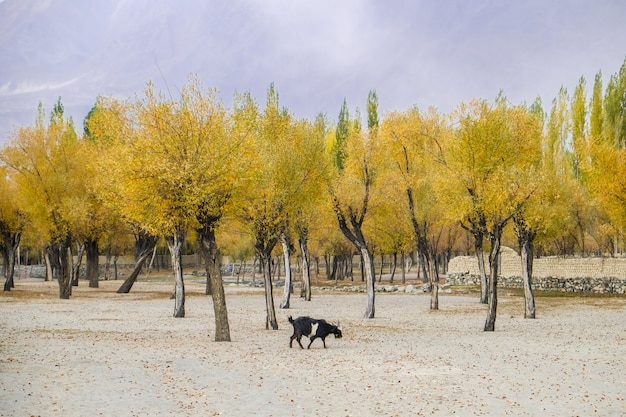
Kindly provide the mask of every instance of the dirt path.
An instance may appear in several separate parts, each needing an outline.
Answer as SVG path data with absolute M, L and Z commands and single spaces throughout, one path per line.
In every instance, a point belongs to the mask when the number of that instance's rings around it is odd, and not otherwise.
M 200 283 L 187 283 L 186 318 L 173 319 L 173 300 L 168 300 L 172 284 L 139 282 L 129 295 L 115 294 L 119 282 L 101 282 L 100 289 L 89 289 L 82 282 L 70 301 L 57 299 L 57 284 L 23 279 L 12 292 L 0 295 L 0 416 L 168 416 L 453 416 L 626 416 L 626 298 L 537 298 L 538 319 L 523 320 L 523 299 L 502 296 L 495 333 L 481 331 L 487 311 L 474 297 L 441 295 L 439 312 L 429 312 L 429 294 L 376 294 L 376 319 L 364 320 L 365 294 L 327 292 L 315 293 L 310 303 L 294 296 L 291 310 L 276 310 L 280 328 L 276 331 L 264 330 L 265 314 L 262 290 L 227 286 L 227 302 L 233 343 L 214 343 L 212 306 Z M 316 340 L 310 350 L 288 349 L 291 327 L 286 316 L 309 315 L 341 323 L 344 339 L 327 338 L 327 350 Z

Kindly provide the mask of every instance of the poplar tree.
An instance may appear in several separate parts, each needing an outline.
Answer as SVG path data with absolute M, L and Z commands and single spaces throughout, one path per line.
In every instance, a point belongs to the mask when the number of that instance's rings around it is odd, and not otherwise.
M 59 298 L 68 300 L 71 296 L 72 256 L 71 246 L 78 216 L 75 209 L 75 202 L 85 193 L 82 188 L 81 167 L 82 161 L 77 157 L 78 139 L 71 118 L 66 121 L 60 97 L 50 114 L 50 121 L 46 125 L 43 108 L 40 103 L 37 119 L 34 126 L 18 128 L 13 134 L 11 142 L 3 149 L 2 160 L 13 173 L 18 187 L 24 199 L 25 211 L 33 223 L 33 227 L 48 241 L 47 256 L 59 285 Z
M 356 119 L 350 119 L 345 99 L 340 113 L 335 135 L 335 141 L 331 149 L 331 159 L 335 162 L 329 190 L 330 196 L 338 224 L 341 231 L 357 250 L 361 257 L 365 277 L 367 297 L 367 306 L 364 314 L 364 318 L 375 318 L 375 281 L 373 257 L 367 240 L 363 232 L 363 225 L 368 213 L 371 195 L 375 182 L 375 173 L 376 169 L 373 154 L 373 148 L 377 145 L 378 124 L 374 116 L 377 110 L 377 98 L 374 92 L 370 92 L 368 99 L 368 132 L 363 132 L 360 125 L 358 111 Z
M 14 179 L 6 166 L 0 165 L 0 193 L 3 197 L 0 201 L 0 251 L 2 251 L 3 262 L 4 268 L 3 269 L 5 281 L 4 286 L 4 291 L 10 291 L 14 286 L 14 276 L 17 257 L 17 251 L 20 244 L 22 235 L 28 221 L 24 208 L 20 191 Z

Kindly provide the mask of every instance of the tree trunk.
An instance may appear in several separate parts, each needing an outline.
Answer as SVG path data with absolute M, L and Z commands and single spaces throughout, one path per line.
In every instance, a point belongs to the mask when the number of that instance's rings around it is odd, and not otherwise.
M 299 239 L 299 243 L 302 255 L 303 260 L 302 269 L 303 291 L 303 296 L 306 301 L 311 301 L 311 283 L 310 268 L 309 261 L 310 257 L 308 249 L 308 238 L 306 233 L 301 233 Z
M 367 301 L 367 305 L 366 310 L 364 314 L 364 318 L 370 319 L 375 317 L 375 279 L 374 264 L 373 257 L 368 248 L 364 246 L 360 251 L 363 261 L 364 270 L 366 283 Z
M 6 279 L 4 286 L 4 291 L 10 291 L 14 286 L 15 264 L 16 266 L 17 251 L 21 238 L 21 233 L 11 234 L 11 236 L 5 235 L 3 239 L 5 241 L 4 252 L 4 256 L 5 264 L 4 262 Z
M 396 270 L 397 260 L 397 252 L 394 252 L 392 256 L 392 261 L 390 277 L 390 283 L 393 283 Z
M 60 299 L 70 299 L 72 288 L 71 253 L 71 241 L 69 236 L 50 245 L 48 249 L 51 267 L 55 274 L 59 285 L 59 295 Z
M 527 318 L 532 319 L 536 318 L 534 294 L 532 288 L 533 253 L 533 235 L 527 230 L 522 230 L 518 232 L 518 240 L 520 244 L 520 251 L 522 267 L 522 278 L 524 290 L 525 302 L 525 306 L 524 317 Z
M 262 249 L 257 246 L 257 250 L 261 261 L 264 281 L 266 304 L 266 329 L 272 328 L 273 330 L 277 330 L 278 326 L 274 307 L 271 264 L 271 252 L 275 242 L 274 244 L 270 244 Z
M 480 247 L 476 246 L 476 254 L 479 268 L 480 278 L 480 284 L 481 290 L 480 303 L 484 304 L 488 304 L 488 283 L 485 265 L 484 254 L 482 250 L 482 244 L 481 242 Z
M 502 227 L 495 226 L 493 232 L 490 236 L 490 250 L 489 257 L 490 275 L 488 285 L 488 313 L 484 328 L 484 331 L 494 331 L 497 311 L 497 284 L 499 268 L 499 257 L 500 251 Z
M 136 281 L 142 269 L 145 262 L 148 258 L 150 254 L 144 254 L 137 259 L 135 266 L 133 270 L 129 276 L 122 284 L 118 289 L 116 293 L 129 293 L 133 285 Z
M 158 241 L 158 237 L 145 233 L 141 232 L 136 236 L 135 249 L 135 253 L 136 261 L 134 269 L 130 275 L 117 290 L 117 293 L 129 293 L 133 285 L 136 281 L 146 260 L 151 256 Z M 114 262 L 115 278 L 117 280 L 117 255 Z
M 429 272 L 431 292 L 431 296 L 430 307 L 431 310 L 438 310 L 438 292 L 439 288 L 438 281 L 438 274 L 435 261 L 432 256 L 426 258 L 427 260 Z
M 428 263 L 425 252 L 424 252 L 420 250 L 418 253 L 419 259 L 419 269 L 421 270 L 422 276 L 422 281 L 425 283 L 430 283 L 428 268 Z
M 292 249 L 291 251 L 292 245 L 289 237 L 286 233 L 282 233 L 280 238 L 283 249 L 284 258 L 285 274 L 284 289 L 283 300 L 279 307 L 282 309 L 286 309 L 290 308 L 290 297 L 292 285 L 292 277 L 290 260 Z
M 117 280 L 118 278 L 118 272 L 117 263 L 119 256 L 119 254 L 116 254 L 114 257 L 113 266 L 114 264 L 114 280 Z
M 215 236 L 214 224 L 218 219 L 214 221 L 209 221 L 203 228 L 198 231 L 202 245 L 205 249 L 204 253 L 207 278 L 210 283 L 215 319 L 215 342 L 227 341 L 231 342 L 228 317 L 224 288 L 220 265 L 219 252 Z
M 111 245 L 108 245 L 105 252 L 106 256 L 105 257 L 104 277 L 105 281 L 110 279 L 110 266 L 112 255 L 112 250 Z
M 401 255 L 401 262 L 402 266 L 401 273 L 401 283 L 404 284 L 406 283 L 406 256 L 404 252 Z
M 51 248 L 47 248 L 44 252 L 44 260 L 46 273 L 45 276 L 45 281 L 51 281 L 54 277 L 54 273 L 53 269 L 54 267 L 51 260 L 50 250 L 49 249 Z
M 78 286 L 80 277 L 80 270 L 82 266 L 82 261 L 85 249 L 85 244 L 77 244 L 77 261 L 75 265 L 73 263 L 73 257 L 70 252 L 70 259 L 72 263 L 72 286 Z
M 384 265 L 384 255 L 385 254 L 381 253 L 380 260 L 379 281 L 378 279 L 379 284 L 381 282 L 382 282 L 383 271 Z
M 338 258 L 337 256 L 333 256 L 332 267 L 330 275 L 328 276 L 328 280 L 336 280 L 337 272 Z
M 182 251 L 181 251 L 185 238 L 184 232 L 179 232 L 165 238 L 170 252 L 172 265 L 175 277 L 175 286 L 174 297 L 175 301 L 174 316 L 176 318 L 181 318 L 185 316 L 185 295 L 182 262 Z
M 86 252 L 86 277 L 89 281 L 89 288 L 99 288 L 99 256 L 98 243 L 96 239 L 92 240 L 88 240 L 85 244 Z
M 0 243 L 1 254 L 2 252 L 3 263 L 2 261 L 3 269 L 3 274 L 2 276 L 6 279 L 8 276 L 8 271 L 7 266 L 8 266 L 10 261 L 9 261 L 6 248 L 2 245 Z M 1 238 L 0 237 L 0 242 L 2 242 Z

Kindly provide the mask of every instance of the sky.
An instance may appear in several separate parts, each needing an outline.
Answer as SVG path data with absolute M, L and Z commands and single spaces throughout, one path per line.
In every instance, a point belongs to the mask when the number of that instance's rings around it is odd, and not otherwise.
M 626 0 L 527 0 L 523 1 L 487 0 L 203 0 L 0 0 L 0 145 L 7 143 L 16 127 L 34 124 L 39 102 L 48 114 L 60 96 L 67 116 L 72 117 L 78 129 L 99 95 L 128 99 L 141 98 L 147 82 L 153 81 L 158 89 L 175 98 L 191 73 L 198 76 L 206 88 L 216 88 L 224 104 L 230 106 L 235 92 L 249 92 L 262 107 L 271 82 L 279 93 L 280 103 L 298 118 L 313 118 L 320 113 L 335 121 L 345 98 L 351 111 L 365 108 L 369 90 L 377 90 L 380 115 L 416 106 L 424 110 L 432 106 L 445 113 L 474 98 L 493 100 L 501 90 L 513 104 L 531 103 L 539 96 L 547 110 L 562 86 L 571 93 L 584 75 L 589 96 L 596 73 L 602 72 L 605 87 L 609 77 L 617 72 L 626 59 Z

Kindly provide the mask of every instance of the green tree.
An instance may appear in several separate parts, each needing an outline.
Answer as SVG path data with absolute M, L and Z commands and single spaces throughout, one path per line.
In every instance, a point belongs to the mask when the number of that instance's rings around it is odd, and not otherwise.
M 582 76 L 574 92 L 571 103 L 572 131 L 572 144 L 571 142 L 572 154 L 571 161 L 574 178 L 580 178 L 581 172 L 584 168 L 580 166 L 585 164 L 588 153 L 587 135 L 586 128 L 587 119 L 586 88 L 586 80 Z
M 590 106 L 590 134 L 593 141 L 601 140 L 603 133 L 603 98 L 602 74 L 600 71 L 595 77 L 592 96 Z
M 626 146 L 626 58 L 624 62 L 617 73 L 612 75 L 606 89 L 604 101 L 604 114 L 605 116 L 604 125 L 605 139 L 610 142 L 617 148 L 622 148 Z

